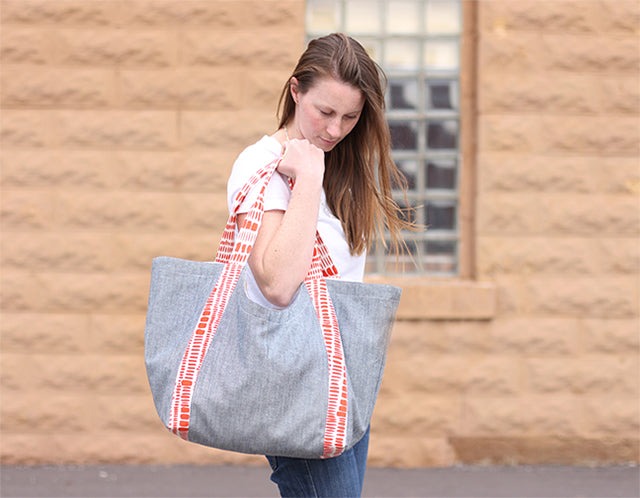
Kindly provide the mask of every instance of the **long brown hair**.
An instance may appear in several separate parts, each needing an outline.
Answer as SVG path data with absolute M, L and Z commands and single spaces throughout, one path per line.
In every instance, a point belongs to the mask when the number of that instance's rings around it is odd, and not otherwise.
M 335 33 L 311 41 L 291 75 L 297 79 L 300 92 L 305 94 L 321 78 L 329 76 L 360 89 L 365 99 L 365 103 L 356 126 L 335 148 L 325 154 L 325 174 L 323 184 L 329 207 L 341 222 L 352 254 L 360 254 L 367 249 L 375 238 L 384 241 L 385 226 L 390 232 L 392 248 L 397 252 L 403 245 L 400 235 L 401 229 L 414 229 L 392 197 L 392 188 L 406 189 L 406 180 L 391 158 L 391 142 L 389 128 L 384 114 L 385 108 L 384 94 L 386 85 L 386 78 L 382 70 L 368 55 L 362 45 L 352 38 L 340 33 Z M 290 77 L 282 91 L 278 107 L 279 127 L 285 126 L 295 115 L 295 103 L 290 93 Z

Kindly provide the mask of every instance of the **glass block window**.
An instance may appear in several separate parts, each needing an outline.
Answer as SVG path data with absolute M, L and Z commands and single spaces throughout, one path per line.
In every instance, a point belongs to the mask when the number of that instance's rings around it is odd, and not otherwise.
M 387 118 L 391 130 L 394 160 L 406 176 L 409 184 L 408 201 L 418 223 L 427 227 L 425 231 L 404 234 L 411 255 L 399 259 L 388 255 L 382 243 L 370 250 L 367 272 L 392 274 L 401 272 L 405 274 L 454 275 L 458 274 L 459 232 L 460 132 L 460 52 L 462 24 L 462 0 L 306 0 L 306 31 L 308 39 L 339 31 L 358 39 L 388 76 L 387 101 Z M 404 199 L 398 195 L 398 201 L 404 204 Z

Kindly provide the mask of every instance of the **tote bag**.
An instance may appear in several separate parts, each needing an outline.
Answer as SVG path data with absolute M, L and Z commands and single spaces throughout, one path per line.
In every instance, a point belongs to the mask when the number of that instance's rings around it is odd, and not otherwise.
M 307 458 L 326 458 L 337 456 L 357 443 L 368 428 L 382 377 L 390 334 L 400 296 L 400 288 L 388 285 L 342 281 L 318 234 L 311 269 L 291 303 L 284 309 L 266 308 L 249 299 L 245 290 L 249 269 L 246 263 L 262 219 L 265 187 L 279 164 L 277 160 L 260 169 L 237 195 L 214 262 L 198 262 L 169 257 L 158 257 L 153 260 L 145 333 L 145 360 L 148 378 L 158 416 L 168 429 L 185 440 L 212 447 L 244 453 Z M 239 206 L 252 188 L 261 189 L 236 238 L 236 219 Z

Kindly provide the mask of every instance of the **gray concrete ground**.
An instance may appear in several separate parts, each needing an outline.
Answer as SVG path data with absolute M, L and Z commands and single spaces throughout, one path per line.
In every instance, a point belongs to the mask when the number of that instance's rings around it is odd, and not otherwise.
M 277 489 L 269 480 L 268 467 L 214 466 L 123 466 L 105 465 L 101 466 L 30 467 L 0 466 L 0 496 L 4 498 L 21 497 L 81 497 L 85 498 L 104 497 L 278 497 Z M 425 469 L 407 470 L 371 468 L 367 470 L 364 497 L 455 497 L 478 498 L 486 497 L 549 498 L 591 498 L 640 497 L 640 468 L 636 466 L 623 466 L 590 468 L 584 467 L 549 466 L 488 467 L 471 466 L 440 469 Z

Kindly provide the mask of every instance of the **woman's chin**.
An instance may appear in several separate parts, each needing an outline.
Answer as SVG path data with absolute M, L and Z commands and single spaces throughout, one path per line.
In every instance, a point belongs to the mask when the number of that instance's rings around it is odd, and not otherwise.
M 335 141 L 331 142 L 320 139 L 318 144 L 316 144 L 316 146 L 325 152 L 328 152 L 332 150 L 339 142 L 340 141 Z

